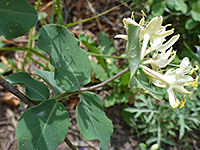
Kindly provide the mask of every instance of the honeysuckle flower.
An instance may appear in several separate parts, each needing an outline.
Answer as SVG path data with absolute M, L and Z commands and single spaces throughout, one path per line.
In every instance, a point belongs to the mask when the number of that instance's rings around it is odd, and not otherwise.
M 149 41 L 150 41 L 151 46 L 151 50 L 153 50 L 157 49 L 157 48 L 162 46 L 162 44 L 164 41 L 166 36 L 171 35 L 174 31 L 174 29 L 168 30 L 166 32 L 166 27 L 170 25 L 162 26 L 163 17 L 162 16 L 153 18 L 147 25 L 145 28 L 144 25 L 145 20 L 144 16 L 143 16 L 138 24 L 134 19 L 130 18 L 124 18 L 123 20 L 124 26 L 128 31 L 128 24 L 132 24 L 136 26 L 140 27 L 139 37 L 141 41 L 142 40 L 143 40 L 143 44 L 142 44 L 140 60 L 142 60 L 147 53 L 148 52 L 146 52 Z M 128 36 L 123 34 L 118 34 L 120 35 L 116 35 L 115 38 L 121 38 L 127 40 L 128 40 Z M 172 40 L 174 39 L 173 37 Z
M 157 47 L 152 45 L 151 47 L 146 50 L 144 56 L 145 56 L 151 52 L 155 50 L 157 52 L 162 52 L 167 50 L 168 49 L 179 39 L 180 35 L 179 34 L 172 37 L 172 38 L 163 44 L 164 43 L 160 43 L 158 48 L 158 45 Z
M 155 70 L 159 70 L 157 69 L 165 67 L 173 61 L 176 55 L 176 51 L 173 51 L 171 46 L 179 39 L 180 35 L 176 35 L 174 36 L 168 41 L 163 44 L 162 43 L 159 45 L 161 46 L 156 49 L 154 54 L 153 57 L 143 62 L 143 64 L 151 64 L 151 65 L 154 71 Z M 147 48 L 145 55 L 146 55 L 154 50 L 151 46 L 148 50 Z M 170 48 L 169 50 L 167 49 Z
M 144 57 L 146 53 L 147 47 L 150 40 L 151 47 L 154 49 L 160 47 L 164 40 L 166 36 L 171 35 L 174 31 L 174 29 L 168 30 L 166 32 L 166 27 L 170 25 L 162 26 L 163 17 L 161 15 L 160 17 L 156 17 L 151 20 L 144 29 L 140 31 L 141 37 L 143 40 L 143 44 L 142 44 L 140 60 L 142 60 Z
M 128 24 L 132 24 L 141 28 L 141 30 L 143 30 L 143 26 L 145 21 L 145 19 L 143 16 L 138 24 L 134 19 L 130 18 L 124 18 L 123 21 L 124 27 L 127 31 L 128 27 Z M 128 35 L 120 34 L 118 35 L 116 35 L 115 38 L 121 38 L 127 40 L 128 40 Z
M 162 51 L 161 53 L 157 53 L 155 52 L 152 58 L 149 59 L 143 62 L 143 64 L 151 64 L 151 65 L 153 69 L 154 70 L 158 70 L 159 68 L 163 68 L 167 66 L 167 65 L 173 61 L 176 55 L 176 51 L 172 51 L 172 46 L 166 53 L 166 50 Z
M 190 64 L 189 60 L 186 56 L 182 61 L 180 65 L 180 68 L 176 69 L 177 70 L 171 69 L 167 70 L 164 74 L 159 72 L 157 72 L 145 66 L 142 66 L 144 71 L 148 76 L 149 74 L 150 79 L 154 85 L 162 88 L 166 88 L 169 96 L 169 101 L 172 108 L 176 108 L 181 104 L 183 104 L 179 107 L 183 107 L 183 106 L 185 102 L 180 102 L 178 96 L 177 97 L 177 92 L 178 92 L 185 95 L 188 94 L 192 94 L 184 87 L 188 86 L 193 87 L 197 87 L 198 77 L 198 75 L 195 80 L 190 74 L 192 71 L 192 73 L 196 70 L 198 70 L 198 67 L 193 68 Z
M 176 55 L 176 51 L 174 51 L 172 47 L 175 42 L 179 39 L 180 35 L 176 35 L 172 37 L 167 42 L 165 38 L 170 35 L 174 33 L 174 29 L 167 30 L 167 28 L 170 24 L 162 26 L 163 18 L 162 16 L 153 18 L 145 27 L 145 20 L 144 16 L 146 16 L 142 11 L 143 16 L 139 23 L 138 23 L 133 19 L 133 15 L 131 18 L 124 18 L 123 23 L 128 33 L 128 29 L 129 23 L 140 28 L 139 35 L 139 39 L 142 43 L 142 47 L 140 51 L 140 56 L 141 66 L 146 74 L 149 76 L 149 81 L 154 85 L 162 88 L 166 88 L 169 96 L 169 102 L 173 109 L 178 107 L 182 108 L 186 102 L 185 98 L 181 98 L 183 96 L 179 96 L 182 94 L 184 95 L 192 93 L 185 87 L 197 87 L 198 83 L 197 83 L 199 78 L 197 75 L 195 79 L 191 76 L 193 72 L 199 69 L 197 65 L 194 69 L 190 64 L 189 60 L 186 56 L 177 69 L 167 69 L 167 65 L 169 65 L 174 59 Z M 123 34 L 119 35 L 116 35 L 115 38 L 120 38 L 128 40 L 128 36 Z M 154 52 L 153 55 L 149 55 L 145 58 L 146 55 L 150 53 L 150 52 Z M 151 67 L 144 66 L 142 65 L 148 65 Z M 180 102 L 180 97 L 182 100 Z

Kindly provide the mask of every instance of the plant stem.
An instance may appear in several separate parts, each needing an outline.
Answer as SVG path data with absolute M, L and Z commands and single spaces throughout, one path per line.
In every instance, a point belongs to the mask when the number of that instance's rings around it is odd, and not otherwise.
M 71 23 L 64 25 L 66 27 L 68 27 L 66 28 L 72 27 L 78 24 L 86 22 L 94 19 L 106 14 L 117 8 L 121 6 L 123 4 L 120 4 L 104 12 L 99 14 L 86 19 L 72 23 Z
M 67 137 L 66 137 L 64 141 L 66 142 L 69 147 L 73 150 L 78 150 L 70 141 Z
M 116 75 L 105 81 L 101 83 L 90 87 L 80 88 L 80 91 L 70 92 L 65 92 L 62 94 L 58 96 L 53 98 L 53 99 L 57 99 L 59 100 L 67 96 L 73 95 L 86 91 L 90 91 L 96 89 L 105 85 L 119 77 L 129 71 L 129 68 L 127 68 L 125 69 Z
M 0 51 L 5 51 L 3 50 L 8 51 L 26 51 L 24 52 L 28 51 L 28 48 L 26 47 L 18 48 L 6 47 L 2 47 L 4 48 L 0 48 Z M 36 51 L 39 49 L 32 48 L 34 49 L 30 49 L 30 52 L 41 58 L 45 59 L 47 62 L 49 59 L 45 57 L 45 56 L 38 52 Z
M 89 87 L 81 88 L 81 92 L 94 90 L 95 89 L 103 86 L 114 80 L 124 74 L 129 71 L 129 68 L 127 68 L 125 69 L 116 75 L 105 81 L 99 84 Z
M 112 56 L 100 54 L 95 53 L 87 52 L 87 55 L 90 55 L 100 57 L 114 58 L 119 59 L 129 59 L 127 57 L 117 56 Z
M 35 104 L 26 96 L 18 90 L 4 79 L 1 77 L 0 78 L 0 85 L 13 94 L 23 101 L 25 103 L 32 107 L 33 106 L 35 106 Z

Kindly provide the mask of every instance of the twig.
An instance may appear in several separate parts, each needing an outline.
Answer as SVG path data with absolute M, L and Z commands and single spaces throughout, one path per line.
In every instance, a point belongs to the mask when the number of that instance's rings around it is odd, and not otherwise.
M 80 93 L 80 92 L 89 91 L 96 89 L 105 85 L 119 77 L 129 71 L 129 68 L 127 68 L 125 69 L 116 75 L 109 79 L 101 83 L 90 87 L 80 88 L 80 91 L 70 92 L 66 92 L 56 97 L 54 97 L 54 99 L 58 99 L 59 100 L 63 98 L 64 97 L 74 95 Z
M 114 80 L 124 74 L 129 71 L 129 68 L 127 68 L 125 69 L 116 75 L 109 79 L 99 84 L 89 87 L 81 88 L 81 92 L 94 90 L 95 89 L 103 86 Z
M 78 150 L 70 141 L 67 137 L 66 137 L 64 141 L 65 141 L 68 146 L 73 150 Z
M 41 7 L 38 12 L 40 13 L 50 6 L 51 5 L 52 5 L 54 1 L 53 0 L 51 1 L 46 4 L 44 5 L 46 6 Z
M 35 106 L 35 104 L 26 96 L 18 90 L 13 86 L 7 82 L 7 81 L 0 77 L 0 85 L 13 94 L 23 101 L 25 103 L 32 107 L 33 106 Z
M 96 12 L 91 3 L 89 0 L 86 0 L 90 9 L 95 16 L 96 14 Z M 98 18 L 95 18 L 99 29 L 101 32 L 102 28 L 102 27 Z

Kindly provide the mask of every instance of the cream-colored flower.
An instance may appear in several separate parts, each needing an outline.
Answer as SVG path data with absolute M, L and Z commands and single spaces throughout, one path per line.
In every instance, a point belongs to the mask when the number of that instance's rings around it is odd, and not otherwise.
M 189 59 L 186 56 L 182 61 L 180 65 L 180 68 L 176 69 L 177 70 L 171 69 L 167 70 L 164 74 L 155 71 L 145 66 L 143 66 L 143 69 L 146 74 L 151 78 L 152 83 L 156 86 L 163 88 L 167 88 L 167 93 L 168 91 L 170 106 L 171 104 L 172 108 L 177 108 L 180 104 L 180 102 L 178 98 L 176 93 L 178 92 L 185 95 L 188 94 L 192 94 L 184 87 L 188 86 L 197 87 L 198 77 L 198 75 L 196 79 L 193 79 L 193 78 L 189 73 L 193 72 L 194 70 L 198 70 L 198 67 L 194 68 L 190 65 Z M 182 104 L 184 104 L 183 101 Z M 182 105 L 181 107 L 183 107 Z
M 170 25 L 162 26 L 163 18 L 162 16 L 153 18 L 147 25 L 148 26 L 144 27 L 145 17 L 144 19 L 144 15 L 138 24 L 134 19 L 130 18 L 124 18 L 123 20 L 124 26 L 128 31 L 128 24 L 132 24 L 135 26 L 141 27 L 140 28 L 139 36 L 140 40 L 143 40 L 142 44 L 140 60 L 142 60 L 146 54 L 147 54 L 151 51 L 155 50 L 164 45 L 162 45 L 162 44 L 164 41 L 166 36 L 171 35 L 174 31 L 174 29 L 168 30 L 166 32 L 166 27 Z M 128 40 L 128 36 L 123 34 L 119 34 L 121 35 L 116 35 L 115 38 L 121 38 L 127 40 Z M 147 47 L 150 40 L 150 43 L 151 47 L 149 50 Z M 174 36 L 170 42 L 173 42 L 175 38 Z M 170 44 L 169 42 L 168 44 Z
M 128 29 L 128 24 L 134 24 L 132 25 L 137 26 L 141 28 L 141 30 L 143 30 L 143 26 L 145 21 L 145 19 L 143 16 L 139 23 L 137 23 L 134 19 L 130 18 L 125 18 L 123 19 L 124 27 L 127 31 Z M 128 40 L 128 35 L 120 34 L 118 35 L 116 35 L 115 38 L 121 38 L 127 40 Z
M 176 55 L 176 51 L 172 51 L 172 46 L 167 52 L 165 51 L 160 52 L 162 53 L 157 53 L 155 52 L 152 58 L 149 59 L 143 62 L 143 64 L 151 64 L 151 65 L 154 71 L 155 70 L 159 70 L 159 68 L 163 68 L 167 66 L 167 65 L 173 61 Z
M 170 64 L 174 59 L 176 55 L 176 51 L 173 51 L 171 46 L 179 39 L 180 35 L 176 35 L 174 36 L 168 41 L 163 44 L 161 43 L 159 47 L 157 47 L 157 50 L 156 48 L 154 55 L 153 53 L 153 57 L 143 62 L 143 64 L 151 64 L 151 65 L 154 71 L 155 70 L 160 70 L 158 69 L 163 68 Z M 145 55 L 146 55 L 154 50 L 151 46 L 148 50 L 147 48 Z
M 166 27 L 169 25 L 163 26 L 162 25 L 163 18 L 161 15 L 160 17 L 156 17 L 151 20 L 144 29 L 145 30 L 141 30 L 140 33 L 141 39 L 143 39 L 143 44 L 142 44 L 140 60 L 142 60 L 147 53 L 146 52 L 149 41 L 150 41 L 151 46 L 153 50 L 156 49 L 161 46 L 164 41 L 166 36 L 171 35 L 174 31 L 174 29 L 168 30 L 166 32 Z
M 163 44 L 164 43 L 156 44 L 158 46 L 156 46 L 152 44 L 151 43 L 151 47 L 148 48 L 145 52 L 144 56 L 145 56 L 151 52 L 154 51 L 158 52 L 162 52 L 165 51 L 171 47 L 172 47 L 173 44 L 179 39 L 180 35 L 179 34 L 172 37 L 172 38 Z

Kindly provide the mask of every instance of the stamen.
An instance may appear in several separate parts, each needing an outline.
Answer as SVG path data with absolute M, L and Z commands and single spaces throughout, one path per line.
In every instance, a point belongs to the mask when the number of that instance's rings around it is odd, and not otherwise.
M 180 105 L 179 109 L 183 108 L 186 102 L 186 99 L 184 97 L 182 102 L 181 100 L 181 107 Z
M 195 68 L 193 68 L 191 72 L 189 74 L 191 75 L 195 72 L 193 71 L 197 71 L 199 68 L 198 64 L 197 66 L 196 64 Z
M 196 76 L 196 78 L 194 82 L 189 83 L 191 86 L 197 88 L 198 86 L 198 84 L 199 76 Z
M 176 51 L 173 50 L 170 55 L 171 58 L 173 55 L 174 55 Z
M 191 95 L 194 93 L 192 92 L 187 93 L 190 95 Z
M 132 11 L 131 15 L 131 19 L 134 19 L 134 11 Z
M 141 12 L 146 18 L 146 15 L 142 9 Z
M 176 103 L 174 107 L 171 108 L 175 109 L 179 106 L 180 102 L 177 100 L 176 99 Z

